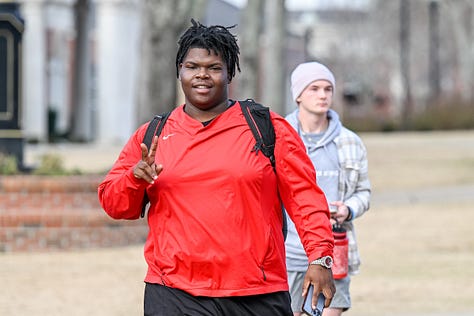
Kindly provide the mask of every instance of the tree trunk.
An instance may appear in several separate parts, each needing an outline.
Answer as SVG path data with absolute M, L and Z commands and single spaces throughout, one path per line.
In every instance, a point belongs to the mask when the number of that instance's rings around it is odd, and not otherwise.
M 190 25 L 191 16 L 198 20 L 202 17 L 203 11 L 206 6 L 206 0 L 145 0 L 143 4 L 141 62 L 138 81 L 137 96 L 138 123 L 143 123 L 150 120 L 155 115 L 172 109 L 176 106 L 177 92 L 177 78 L 175 64 L 177 42 L 183 30 Z
M 463 100 L 467 101 L 474 102 L 474 16 L 474 4 L 469 0 L 463 0 L 465 1 L 447 2 L 442 2 L 442 8 L 446 10 L 450 19 L 450 24 L 452 28 L 450 31 L 449 36 L 453 36 L 455 40 L 455 50 L 456 54 L 450 58 L 458 61 L 457 69 L 456 72 L 459 73 L 459 84 L 456 84 L 454 92 L 461 96 Z
M 262 101 L 264 105 L 271 107 L 273 111 L 277 112 L 284 116 L 285 90 L 285 73 L 286 65 L 283 52 L 285 45 L 285 33 L 286 29 L 285 8 L 285 0 L 267 0 L 265 3 L 265 27 L 263 43 L 264 46 L 262 50 L 263 56 L 263 82 Z
M 437 0 L 429 2 L 429 32 L 430 36 L 429 49 L 429 73 L 430 95 L 430 103 L 433 104 L 437 103 L 439 100 L 441 87 L 440 86 L 440 73 L 439 46 L 440 42 L 439 27 L 439 4 Z
M 237 91 L 238 99 L 253 98 L 257 100 L 260 98 L 259 91 L 259 75 L 258 77 L 259 54 L 260 50 L 258 45 L 261 33 L 263 10 L 263 0 L 253 0 L 248 2 L 243 13 L 242 24 L 242 41 L 240 46 L 241 52 L 241 68 L 242 72 L 239 76 Z
M 400 5 L 400 65 L 402 85 L 403 89 L 405 92 L 402 111 L 402 128 L 406 130 L 409 126 L 409 122 L 413 111 L 413 103 L 411 91 L 410 70 L 410 5 L 409 0 L 401 0 Z

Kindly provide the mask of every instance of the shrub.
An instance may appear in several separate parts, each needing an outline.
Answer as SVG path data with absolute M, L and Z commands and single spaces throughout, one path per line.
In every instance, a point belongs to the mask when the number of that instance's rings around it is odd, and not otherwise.
M 357 132 L 384 132 L 405 130 L 418 131 L 474 129 L 474 104 L 465 101 L 461 101 L 454 98 L 447 101 L 429 104 L 425 109 L 417 111 L 412 114 L 408 122 L 401 122 L 399 118 L 395 117 L 388 119 L 383 119 L 378 117 L 377 113 L 367 111 L 362 115 L 355 116 L 345 115 L 342 123 L 349 128 Z
M 75 174 L 77 175 L 82 173 L 78 170 L 74 169 L 75 170 L 67 170 L 64 166 L 62 158 L 58 155 L 54 154 L 45 154 L 40 157 L 40 163 L 37 168 L 33 170 L 33 174 L 38 175 L 70 175 Z
M 16 159 L 14 156 L 5 154 L 4 153 L 0 153 L 0 174 L 4 175 L 8 175 L 17 174 L 18 172 L 18 164 Z
M 411 124 L 414 130 L 445 130 L 466 129 L 470 129 L 474 128 L 474 104 L 468 104 L 466 103 L 454 101 L 450 103 L 446 102 L 429 106 L 422 112 L 414 115 Z

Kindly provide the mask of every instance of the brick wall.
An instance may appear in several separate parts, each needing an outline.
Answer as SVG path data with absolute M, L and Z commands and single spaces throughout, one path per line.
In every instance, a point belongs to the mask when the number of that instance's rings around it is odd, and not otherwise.
M 26 175 L 28 176 L 0 176 L 0 252 L 19 251 L 34 251 L 121 246 L 133 244 L 144 244 L 148 230 L 146 221 L 142 219 L 133 221 L 119 220 L 113 220 L 102 210 L 97 198 L 97 187 L 103 176 L 69 176 L 47 177 Z

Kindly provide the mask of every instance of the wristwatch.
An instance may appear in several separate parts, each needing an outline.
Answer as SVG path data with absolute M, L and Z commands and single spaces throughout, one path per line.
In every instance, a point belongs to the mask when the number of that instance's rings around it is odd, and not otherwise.
M 320 265 L 324 267 L 329 269 L 331 268 L 333 264 L 333 260 L 331 256 L 325 256 L 311 262 L 310 264 L 313 265 Z

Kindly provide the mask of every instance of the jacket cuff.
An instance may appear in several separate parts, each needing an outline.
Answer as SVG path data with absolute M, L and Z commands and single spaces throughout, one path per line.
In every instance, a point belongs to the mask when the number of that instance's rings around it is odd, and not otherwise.
M 149 183 L 142 179 L 140 179 L 136 178 L 133 174 L 133 170 L 132 168 L 126 172 L 126 176 L 129 182 L 134 189 L 142 189 L 146 188 L 149 184 Z
M 352 208 L 348 206 L 347 207 L 349 212 L 348 217 L 344 220 L 347 222 L 349 222 L 353 220 L 354 218 L 354 212 Z
M 308 261 L 309 263 L 313 261 L 322 257 L 329 256 L 334 259 L 333 251 L 331 250 L 327 250 L 322 252 L 317 252 L 312 254 L 309 256 L 308 257 Z

